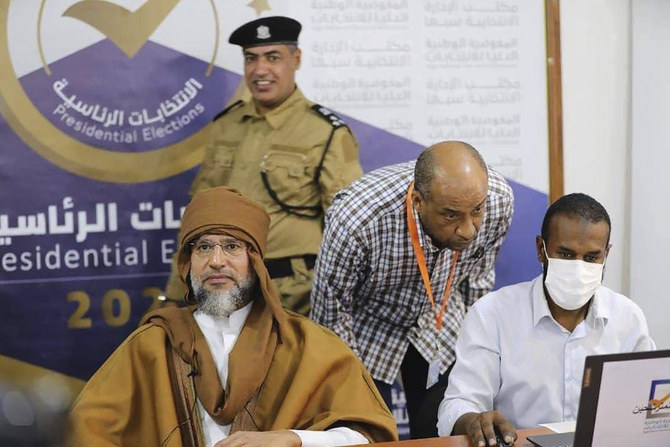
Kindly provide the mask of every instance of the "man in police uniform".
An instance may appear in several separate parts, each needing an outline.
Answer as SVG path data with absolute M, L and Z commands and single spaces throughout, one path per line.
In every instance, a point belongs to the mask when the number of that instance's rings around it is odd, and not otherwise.
M 323 212 L 331 203 L 334 194 L 362 175 L 358 157 L 358 145 L 349 128 L 332 112 L 307 100 L 295 83 L 295 73 L 301 62 L 301 51 L 297 45 L 301 24 L 288 17 L 266 17 L 242 25 L 230 35 L 229 42 L 243 48 L 245 81 L 253 100 L 235 102 L 215 117 L 204 160 L 190 191 L 191 196 L 201 189 L 224 185 L 233 187 L 249 198 L 263 204 L 271 217 L 266 260 L 266 265 L 286 307 L 304 315 L 309 315 L 309 298 L 314 264 L 322 237 Z M 184 296 L 185 291 L 174 271 L 166 289 L 167 298 L 179 300 Z

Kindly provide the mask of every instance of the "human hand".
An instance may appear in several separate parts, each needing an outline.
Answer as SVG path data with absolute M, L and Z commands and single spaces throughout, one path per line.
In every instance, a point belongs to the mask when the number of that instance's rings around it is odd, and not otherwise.
M 302 443 L 301 438 L 296 434 L 289 430 L 279 430 L 281 431 L 258 432 L 249 432 L 241 431 L 237 432 L 223 440 L 216 443 L 214 447 L 293 447 L 301 447 Z
M 474 447 L 484 447 L 486 446 L 497 447 L 498 443 L 496 433 L 500 433 L 500 438 L 504 441 L 506 445 L 513 445 L 517 438 L 514 426 L 499 410 L 479 413 L 467 413 L 460 417 L 454 426 L 453 434 L 467 434 L 470 438 Z

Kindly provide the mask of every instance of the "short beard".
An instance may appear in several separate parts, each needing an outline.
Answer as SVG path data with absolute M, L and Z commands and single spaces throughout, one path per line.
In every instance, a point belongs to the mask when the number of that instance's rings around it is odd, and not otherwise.
M 199 310 L 213 317 L 228 317 L 235 311 L 242 308 L 252 300 L 252 293 L 257 282 L 256 274 L 253 274 L 245 278 L 228 290 L 216 291 L 211 291 L 204 288 L 202 282 L 199 278 L 191 278 L 191 284 Z

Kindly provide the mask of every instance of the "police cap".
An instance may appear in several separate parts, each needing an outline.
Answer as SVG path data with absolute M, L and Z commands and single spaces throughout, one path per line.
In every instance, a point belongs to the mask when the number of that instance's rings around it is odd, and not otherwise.
M 235 30 L 229 37 L 229 43 L 238 45 L 244 48 L 263 45 L 284 44 L 297 44 L 298 40 L 298 36 L 302 27 L 300 23 L 292 18 L 280 16 L 271 16 L 262 18 L 246 23 Z

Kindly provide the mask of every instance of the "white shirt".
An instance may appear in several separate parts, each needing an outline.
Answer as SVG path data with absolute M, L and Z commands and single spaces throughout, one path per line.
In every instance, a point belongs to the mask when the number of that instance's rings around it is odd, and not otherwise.
M 214 360 L 222 385 L 227 382 L 229 356 L 251 310 L 252 302 L 248 305 L 234 312 L 228 317 L 215 318 L 198 310 L 194 314 L 195 319 L 206 339 Z M 345 427 L 339 427 L 324 431 L 291 430 L 301 438 L 303 447 L 329 447 L 359 444 L 368 444 L 369 442 L 362 434 Z M 219 425 L 207 412 L 202 405 L 201 400 L 197 399 L 198 408 L 206 445 L 211 446 L 229 436 L 231 425 Z
M 509 286 L 484 296 L 472 306 L 463 323 L 456 345 L 456 362 L 450 375 L 448 387 L 438 411 L 438 431 L 441 437 L 450 435 L 457 420 L 465 413 L 499 410 L 518 428 L 529 428 L 544 423 L 576 420 L 585 359 L 588 355 L 651 350 L 656 347 L 649 335 L 646 320 L 640 308 L 626 297 L 602 286 L 595 292 L 585 319 L 571 333 L 555 321 L 551 314 L 544 295 L 542 275 L 532 281 Z

